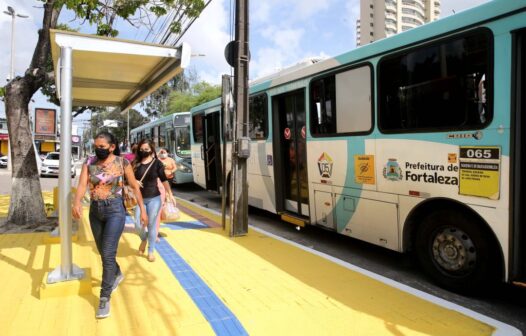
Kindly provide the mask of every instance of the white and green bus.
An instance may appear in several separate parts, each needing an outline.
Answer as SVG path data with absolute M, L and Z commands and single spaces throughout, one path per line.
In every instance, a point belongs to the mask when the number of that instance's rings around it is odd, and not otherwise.
M 193 183 L 193 177 L 191 163 L 190 138 L 190 121 L 191 117 L 189 112 L 180 112 L 171 114 L 140 126 L 130 131 L 130 143 L 138 143 L 141 139 L 148 138 L 154 142 L 157 149 L 164 148 L 170 152 L 170 156 L 176 161 L 177 167 L 172 183 L 175 184 Z
M 249 205 L 282 215 L 284 220 L 298 224 L 315 225 L 399 252 L 414 251 L 426 272 L 441 285 L 456 290 L 468 290 L 492 280 L 526 283 L 526 178 L 522 177 L 526 167 L 526 0 L 509 1 L 497 0 L 356 49 L 339 56 L 251 83 L 249 108 L 251 153 L 248 163 Z M 195 182 L 208 190 L 221 191 L 221 101 L 217 100 L 192 108 L 192 162 Z

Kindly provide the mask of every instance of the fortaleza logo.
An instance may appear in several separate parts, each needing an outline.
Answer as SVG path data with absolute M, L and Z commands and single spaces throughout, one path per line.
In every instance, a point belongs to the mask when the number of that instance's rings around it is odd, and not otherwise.
M 331 157 L 326 153 L 325 152 L 319 157 L 318 162 L 319 171 L 321 176 L 321 177 L 330 178 L 332 174 L 333 165 L 333 161 Z
M 446 173 L 458 173 L 459 170 L 458 165 L 454 164 L 443 165 L 418 162 L 416 163 L 406 162 L 404 167 L 405 169 L 403 173 L 396 159 L 389 159 L 384 168 L 383 174 L 386 179 L 393 181 L 398 181 L 404 179 L 407 181 L 448 185 L 458 185 L 458 176 L 445 176 Z
M 383 175 L 387 180 L 396 181 L 401 180 L 402 178 L 402 171 L 396 159 L 389 159 L 383 170 Z

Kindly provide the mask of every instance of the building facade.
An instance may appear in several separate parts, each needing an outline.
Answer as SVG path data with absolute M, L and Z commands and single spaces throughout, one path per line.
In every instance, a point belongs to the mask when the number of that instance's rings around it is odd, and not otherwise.
M 410 29 L 438 19 L 440 15 L 440 0 L 360 0 L 360 18 L 356 23 L 356 45 L 358 46 L 367 44 L 375 41 Z

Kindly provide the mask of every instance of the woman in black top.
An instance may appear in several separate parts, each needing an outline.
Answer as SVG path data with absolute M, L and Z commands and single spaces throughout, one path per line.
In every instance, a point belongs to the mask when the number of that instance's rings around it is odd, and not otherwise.
M 161 161 L 157 159 L 154 143 L 148 139 L 144 139 L 139 142 L 137 154 L 132 164 L 137 181 L 140 183 L 142 196 L 148 217 L 148 224 L 141 227 L 140 222 L 140 209 L 136 208 L 136 218 L 135 223 L 136 229 L 142 241 L 139 247 L 139 253 L 143 254 L 145 250 L 147 239 L 148 241 L 148 260 L 152 262 L 155 260 L 154 252 L 157 235 L 156 223 L 160 212 L 162 203 L 157 181 L 159 178 L 166 190 L 167 198 L 173 201 L 173 195 L 168 181 L 164 172 L 164 166 Z

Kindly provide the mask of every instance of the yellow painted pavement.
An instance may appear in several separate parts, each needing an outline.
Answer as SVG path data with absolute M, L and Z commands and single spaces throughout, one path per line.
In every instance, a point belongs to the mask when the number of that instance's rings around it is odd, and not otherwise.
M 316 255 L 252 230 L 245 237 L 229 238 L 218 228 L 193 230 L 170 230 L 165 228 L 166 239 L 235 315 L 249 335 L 492 335 L 493 327 L 455 311 L 444 308 L 370 278 Z M 46 299 L 40 300 L 37 295 L 45 273 L 58 266 L 60 258 L 59 244 L 43 244 L 44 234 L 0 234 L 0 312 L 0 335 L 214 335 L 211 327 L 160 257 L 153 264 L 135 254 L 140 239 L 134 234 L 125 233 L 120 242 L 118 261 L 126 278 L 112 297 L 111 316 L 103 321 L 94 318 L 100 288 L 101 270 L 100 260 L 90 233 L 85 214 L 78 241 L 74 246 L 73 263 L 90 270 L 93 289 L 89 295 Z M 184 212 L 179 221 L 192 221 L 196 219 Z

